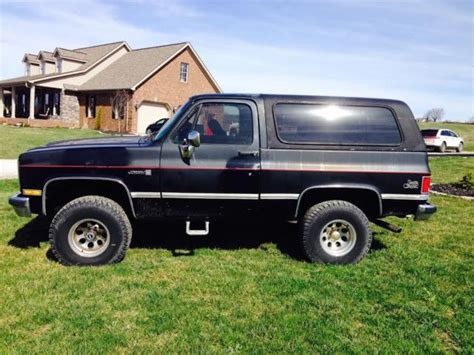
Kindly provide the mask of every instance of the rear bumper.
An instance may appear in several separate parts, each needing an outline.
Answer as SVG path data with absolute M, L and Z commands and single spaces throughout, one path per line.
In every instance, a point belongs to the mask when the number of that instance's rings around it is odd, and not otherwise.
M 16 195 L 10 197 L 9 199 L 9 203 L 14 209 L 17 215 L 23 217 L 28 217 L 32 215 L 30 208 L 30 204 L 29 199 L 30 198 L 21 196 L 21 193 L 17 193 Z
M 414 220 L 427 220 L 437 211 L 437 207 L 428 203 L 418 205 L 417 209 Z

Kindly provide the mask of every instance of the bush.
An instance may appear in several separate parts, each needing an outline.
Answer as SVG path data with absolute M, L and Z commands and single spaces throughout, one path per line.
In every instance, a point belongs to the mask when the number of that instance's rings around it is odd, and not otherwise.
M 474 180 L 471 173 L 467 173 L 469 174 L 463 176 L 460 181 L 454 184 L 457 187 L 462 188 L 468 190 L 474 189 Z

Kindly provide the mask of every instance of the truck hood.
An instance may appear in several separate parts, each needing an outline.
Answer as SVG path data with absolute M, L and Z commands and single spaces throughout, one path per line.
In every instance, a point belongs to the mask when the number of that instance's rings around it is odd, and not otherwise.
M 84 146 L 122 145 L 137 145 L 143 142 L 143 137 L 137 136 L 120 136 L 118 137 L 107 137 L 89 138 L 69 140 L 65 140 L 53 142 L 46 144 L 45 147 L 60 147 L 75 146 L 79 145 Z

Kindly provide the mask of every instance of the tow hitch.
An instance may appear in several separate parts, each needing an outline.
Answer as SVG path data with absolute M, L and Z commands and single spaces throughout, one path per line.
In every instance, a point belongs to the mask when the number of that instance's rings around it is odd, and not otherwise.
M 373 220 L 372 222 L 380 227 L 381 227 L 395 233 L 400 233 L 402 230 L 402 228 L 393 224 L 387 222 L 382 220 L 376 219 L 377 220 Z

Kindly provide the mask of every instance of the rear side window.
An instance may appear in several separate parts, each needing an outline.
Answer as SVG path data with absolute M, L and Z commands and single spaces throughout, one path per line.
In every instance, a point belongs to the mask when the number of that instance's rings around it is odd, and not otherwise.
M 423 137 L 435 137 L 437 135 L 438 131 L 439 130 L 433 129 L 429 129 L 427 130 L 422 130 L 421 132 Z
M 400 133 L 393 114 L 388 108 L 311 104 L 278 104 L 273 107 L 278 136 L 281 140 L 288 143 L 338 144 L 339 145 L 398 145 L 401 141 Z

